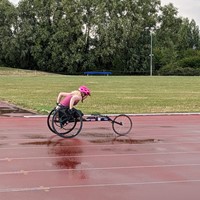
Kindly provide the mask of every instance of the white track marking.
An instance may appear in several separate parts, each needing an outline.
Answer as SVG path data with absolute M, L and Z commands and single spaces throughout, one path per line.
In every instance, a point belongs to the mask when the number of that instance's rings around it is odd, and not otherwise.
M 141 182 L 117 183 L 99 184 L 80 185 L 73 185 L 53 186 L 47 187 L 49 186 L 44 186 L 28 188 L 10 188 L 0 189 L 0 193 L 11 192 L 21 192 L 38 191 L 43 191 L 47 192 L 54 189 L 59 189 L 84 188 L 104 187 L 116 187 L 121 186 L 119 187 L 131 186 L 148 185 L 152 185 L 167 184 L 184 183 L 200 183 L 200 179 L 195 179 L 197 180 L 192 179 L 194 180 L 178 180 L 160 181 L 142 182 Z
M 18 174 L 22 174 L 26 175 L 30 173 L 37 173 L 50 172 L 54 172 L 77 171 L 81 171 L 104 170 L 117 170 L 136 169 L 153 168 L 159 168 L 182 167 L 191 167 L 200 166 L 200 163 L 194 163 L 192 164 L 179 164 L 161 165 L 146 165 L 130 166 L 112 167 L 104 167 L 100 168 L 100 167 L 93 168 L 89 168 L 71 169 L 53 169 L 47 170 L 43 169 L 39 170 L 24 170 L 8 172 L 0 172 L 0 175 L 9 175 Z
M 187 154 L 200 154 L 200 151 L 190 151 L 186 152 L 165 152 L 143 153 L 137 153 L 127 154 L 123 153 L 119 154 L 104 154 L 94 155 L 81 155 L 63 156 L 58 156 L 40 157 L 13 157 L 1 158 L 0 161 L 5 161 L 22 160 L 28 160 L 45 159 L 62 158 L 66 158 L 64 157 L 71 158 L 69 157 L 76 158 L 82 158 L 99 157 L 113 157 L 130 156 L 138 156 L 155 155 L 170 155 Z
M 133 147 L 137 145 L 138 146 L 143 146 L 162 145 L 160 146 L 167 145 L 175 145 L 192 144 L 200 144 L 200 141 L 188 142 L 187 141 L 185 142 L 179 141 L 181 142 L 163 142 L 162 140 L 157 142 L 156 142 L 157 140 L 155 138 L 155 142 L 145 142 L 142 144 L 133 143 L 119 144 L 113 143 L 115 144 L 101 144 L 95 145 L 91 144 L 87 145 L 81 145 L 63 146 L 61 147 L 76 148 L 88 148 L 93 147 L 97 148 L 106 147 L 115 147 L 115 148 L 123 146 L 131 146 Z M 45 144 L 44 145 L 40 145 L 34 144 L 36 145 L 22 144 L 14 143 L 9 145 L 14 146 L 19 146 L 17 147 L 0 147 L 0 151 L 3 150 L 8 150 L 27 149 L 35 149 L 37 146 L 37 149 L 46 149 L 49 147 L 59 148 L 59 146 L 55 146 L 51 145 L 49 146 Z M 29 142 L 27 143 L 32 143 L 29 139 Z M 34 140 L 33 143 L 35 142 Z M 134 138 L 133 140 L 135 140 Z M 148 138 L 147 139 L 148 141 Z

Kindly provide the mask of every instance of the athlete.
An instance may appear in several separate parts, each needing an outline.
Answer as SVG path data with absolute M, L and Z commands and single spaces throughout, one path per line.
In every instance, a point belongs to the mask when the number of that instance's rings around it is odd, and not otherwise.
M 87 87 L 83 85 L 84 86 L 80 86 L 78 90 L 73 91 L 69 93 L 64 92 L 60 92 L 57 98 L 57 105 L 60 106 L 66 107 L 69 108 L 69 112 L 73 110 L 74 106 L 78 104 L 81 100 L 82 103 L 87 97 L 91 95 L 90 89 Z

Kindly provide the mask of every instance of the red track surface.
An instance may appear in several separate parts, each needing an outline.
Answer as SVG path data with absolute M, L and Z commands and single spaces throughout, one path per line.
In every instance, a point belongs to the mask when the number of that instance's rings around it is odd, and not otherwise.
M 120 137 L 116 138 L 109 122 L 97 122 L 85 123 L 82 131 L 75 139 L 64 139 L 60 138 L 49 131 L 46 125 L 46 118 L 1 117 L 0 118 L 0 200 L 78 200 L 82 199 L 93 200 L 116 200 L 120 199 L 127 200 L 170 200 L 199 200 L 200 196 L 200 115 L 178 115 L 176 116 L 136 116 L 132 117 L 134 124 L 132 133 L 127 137 Z

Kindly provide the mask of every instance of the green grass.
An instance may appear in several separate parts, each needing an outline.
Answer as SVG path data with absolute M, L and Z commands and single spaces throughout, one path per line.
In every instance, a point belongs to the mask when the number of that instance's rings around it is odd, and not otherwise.
M 80 85 L 84 84 L 91 88 L 92 92 L 92 96 L 87 99 L 83 104 L 79 103 L 77 107 L 85 113 L 93 113 L 97 112 L 104 113 L 147 113 L 180 112 L 200 112 L 200 92 L 199 88 L 200 82 L 200 77 L 163 77 L 120 76 L 71 76 L 51 74 L 39 72 L 19 70 L 0 67 L 0 100 L 7 101 L 28 109 L 36 111 L 39 113 L 46 113 L 52 109 L 55 105 L 57 96 L 60 91 L 67 91 L 75 90 Z

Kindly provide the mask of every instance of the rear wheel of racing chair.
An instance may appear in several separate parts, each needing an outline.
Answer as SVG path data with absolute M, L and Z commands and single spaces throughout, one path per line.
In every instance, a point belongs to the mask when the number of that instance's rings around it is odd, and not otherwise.
M 72 138 L 79 134 L 82 128 L 83 121 L 82 118 L 82 114 L 77 110 L 72 114 L 71 115 L 68 111 L 68 108 L 60 108 L 54 113 L 52 121 L 52 127 L 55 133 L 59 136 L 65 138 Z
M 51 111 L 48 116 L 47 119 L 47 124 L 49 129 L 54 133 L 55 133 L 55 132 L 52 126 L 52 119 L 56 111 L 56 108 L 55 108 L 52 110 Z

